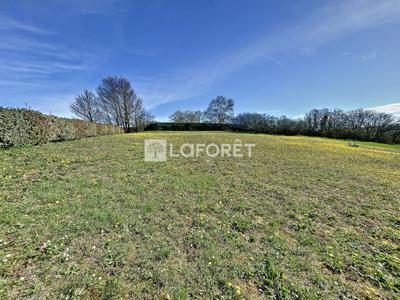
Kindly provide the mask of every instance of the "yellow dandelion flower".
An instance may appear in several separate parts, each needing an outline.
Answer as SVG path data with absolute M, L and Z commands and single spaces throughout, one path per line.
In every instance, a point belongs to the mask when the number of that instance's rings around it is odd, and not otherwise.
M 241 295 L 241 290 L 240 286 L 237 285 L 235 288 L 235 292 L 237 295 Z

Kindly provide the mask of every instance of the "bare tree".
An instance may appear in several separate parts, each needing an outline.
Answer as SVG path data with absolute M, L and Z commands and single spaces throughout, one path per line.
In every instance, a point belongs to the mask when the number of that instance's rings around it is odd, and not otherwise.
M 112 122 L 123 128 L 125 132 L 128 132 L 130 127 L 134 111 L 134 104 L 137 97 L 128 79 L 117 77 L 111 77 L 111 76 L 102 80 L 102 81 L 97 90 L 100 106 L 104 114 L 110 118 Z
M 80 117 L 87 120 L 111 124 L 115 124 L 123 128 L 125 132 L 129 132 L 129 129 L 134 126 L 139 130 L 141 130 L 154 119 L 154 116 L 147 111 L 145 109 L 141 98 L 137 96 L 129 81 L 125 78 L 114 76 L 110 76 L 103 79 L 97 89 L 97 97 L 93 92 L 85 91 L 81 94 L 77 96 L 76 101 L 71 106 L 71 110 Z
M 187 123 L 185 115 L 183 111 L 177 110 L 179 111 L 176 111 L 169 116 L 170 121 L 177 123 Z
M 211 122 L 217 123 L 221 124 L 226 123 L 232 120 L 234 115 L 234 101 L 223 96 L 217 96 L 216 98 L 211 101 L 207 109 L 204 114 L 207 119 Z
M 143 131 L 146 126 L 154 120 L 154 116 L 144 108 L 142 99 L 140 97 L 136 97 L 134 101 L 134 105 L 133 118 L 134 125 L 137 131 Z
M 82 93 L 77 96 L 75 100 L 70 106 L 71 111 L 77 116 L 82 119 L 92 122 L 96 122 L 100 121 L 100 111 L 96 95 L 91 91 L 85 89 Z
M 181 123 L 201 123 L 203 118 L 203 112 L 199 110 L 195 110 L 179 111 L 179 110 L 171 114 L 169 118 L 172 122 Z
M 240 113 L 234 118 L 233 122 L 236 124 L 244 125 L 248 128 L 252 130 L 261 131 L 266 131 L 270 132 L 273 128 L 276 122 L 276 118 L 269 116 L 265 114 L 257 113 Z

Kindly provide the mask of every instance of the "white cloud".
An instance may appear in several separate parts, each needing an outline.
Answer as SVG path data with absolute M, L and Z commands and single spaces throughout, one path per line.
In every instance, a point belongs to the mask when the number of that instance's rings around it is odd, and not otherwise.
M 19 54 L 24 56 L 33 55 L 40 56 L 44 56 L 52 58 L 63 59 L 73 59 L 79 57 L 79 55 L 70 50 L 65 49 L 64 47 L 58 44 L 53 43 L 49 43 L 41 41 L 35 38 L 28 37 L 22 34 L 15 33 L 11 33 L 0 36 L 0 50 L 5 53 L 14 55 Z
M 0 16 L 0 30 L 8 30 L 6 31 L 12 30 L 16 30 L 28 32 L 30 33 L 42 35 L 53 34 L 53 32 L 39 28 L 31 24 L 26 23 L 4 16 Z
M 82 71 L 87 70 L 88 66 L 82 63 L 78 64 L 70 63 L 69 64 L 58 62 L 35 63 L 23 61 L 12 61 L 8 60 L 0 59 L 0 64 L 2 66 L 0 73 L 1 75 L 3 72 L 6 74 L 14 73 L 13 74 L 17 73 L 21 76 L 25 74 L 32 76 L 32 74 L 36 74 L 36 77 L 43 78 L 43 76 L 57 73 L 61 73 L 71 71 Z
M 43 40 L 43 35 L 47 35 L 51 32 L 30 24 L 4 16 L 0 16 L 0 87 L 25 87 L 29 89 L 34 86 L 38 88 L 54 88 L 55 85 L 60 85 L 63 83 L 55 81 L 55 75 L 63 75 L 64 79 L 73 73 L 86 71 L 92 68 L 95 57 L 87 54 L 72 50 L 59 43 Z
M 386 105 L 369 108 L 368 110 L 372 110 L 377 112 L 388 113 L 393 114 L 399 117 L 400 117 L 400 102 L 398 103 L 394 103 Z

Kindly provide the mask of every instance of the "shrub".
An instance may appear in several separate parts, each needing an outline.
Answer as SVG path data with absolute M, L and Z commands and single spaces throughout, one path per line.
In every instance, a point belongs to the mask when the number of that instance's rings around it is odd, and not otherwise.
M 10 109 L 0 108 L 0 146 L 5 147 L 16 146 L 26 144 L 37 144 L 46 142 L 46 130 L 45 128 L 46 118 L 42 113 L 24 109 Z
M 26 109 L 0 108 L 0 147 L 5 148 L 30 144 L 34 145 L 51 142 L 76 139 L 100 135 L 104 135 L 122 133 L 122 129 L 116 126 L 92 123 L 86 121 L 48 116 L 36 111 Z

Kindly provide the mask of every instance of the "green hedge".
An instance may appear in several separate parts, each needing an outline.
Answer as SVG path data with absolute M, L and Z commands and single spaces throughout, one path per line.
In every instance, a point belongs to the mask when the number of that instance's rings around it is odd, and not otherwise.
M 34 145 L 39 144 L 58 141 L 71 140 L 87 137 L 91 137 L 95 136 L 122 133 L 122 129 L 116 126 L 93 123 L 74 119 L 60 118 L 53 116 L 48 116 L 36 111 L 26 109 L 0 108 L 0 147 L 5 148 L 30 144 Z
M 226 124 L 204 123 L 187 123 L 165 122 L 154 122 L 145 127 L 145 131 L 163 130 L 168 131 L 226 131 L 243 132 L 247 132 L 251 131 L 247 126 L 238 124 Z

